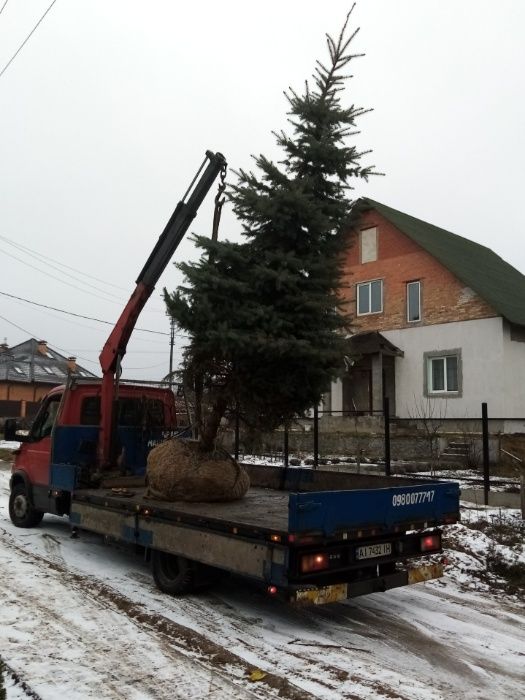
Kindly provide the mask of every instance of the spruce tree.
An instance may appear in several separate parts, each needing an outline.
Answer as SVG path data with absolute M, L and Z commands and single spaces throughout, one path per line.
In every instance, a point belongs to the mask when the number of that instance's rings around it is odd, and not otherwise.
M 244 243 L 219 242 L 196 236 L 196 241 L 203 253 L 198 263 L 179 265 L 188 282 L 171 295 L 164 293 L 168 309 L 182 329 L 192 338 L 185 354 L 185 375 L 195 390 L 197 407 L 205 396 L 207 411 L 196 411 L 203 445 L 210 449 L 225 411 L 238 405 L 246 423 L 260 429 L 272 429 L 318 403 L 334 377 L 342 370 L 349 320 L 340 300 L 342 254 L 353 216 L 349 192 L 353 178 L 369 179 L 374 167 L 361 165 L 362 153 L 347 140 L 356 133 L 356 120 L 368 110 L 340 104 L 347 77 L 344 70 L 358 54 L 352 54 L 349 47 L 358 30 L 347 36 L 350 12 L 336 41 L 327 35 L 328 63 L 317 62 L 311 87 L 307 82 L 303 93 L 286 92 L 292 134 L 274 133 L 284 158 L 276 164 L 262 155 L 255 158 L 256 172 L 238 171 L 238 182 L 229 188 L 229 198 L 243 227 Z

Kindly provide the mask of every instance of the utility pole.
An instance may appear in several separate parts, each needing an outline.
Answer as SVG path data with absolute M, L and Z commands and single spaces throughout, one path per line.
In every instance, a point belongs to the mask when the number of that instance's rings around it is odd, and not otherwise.
M 173 387 L 173 353 L 174 349 L 175 327 L 175 320 L 172 316 L 170 319 L 170 343 L 169 366 L 169 387 L 172 391 Z

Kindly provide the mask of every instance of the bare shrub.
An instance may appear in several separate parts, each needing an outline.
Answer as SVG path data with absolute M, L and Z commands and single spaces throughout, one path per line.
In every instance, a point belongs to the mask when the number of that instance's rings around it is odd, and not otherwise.
M 418 426 L 422 428 L 427 446 L 427 453 L 430 463 L 430 468 L 432 475 L 439 466 L 440 455 L 439 452 L 439 435 L 441 431 L 443 422 L 446 417 L 447 409 L 447 403 L 427 397 L 423 399 L 417 399 L 414 394 L 414 406 L 412 410 L 409 409 L 408 413 L 411 419 L 416 421 Z

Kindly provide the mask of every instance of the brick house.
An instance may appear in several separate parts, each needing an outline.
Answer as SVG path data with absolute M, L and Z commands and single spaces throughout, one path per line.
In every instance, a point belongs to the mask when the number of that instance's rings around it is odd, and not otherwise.
M 64 383 L 69 373 L 79 376 L 92 377 L 96 376 L 76 363 L 76 357 L 66 357 L 49 347 L 46 341 L 32 338 L 10 348 L 6 343 L 0 345 L 0 417 L 25 417 L 34 413 L 39 400 L 53 387 Z
M 500 418 L 525 418 L 525 277 L 488 248 L 369 199 L 360 199 L 360 224 L 349 235 L 349 244 L 344 262 L 344 285 L 342 293 L 353 319 L 354 329 L 349 356 L 345 358 L 347 370 L 343 378 L 332 385 L 329 399 L 331 411 L 346 410 L 369 411 L 381 410 L 384 397 L 388 395 L 392 413 L 402 418 L 414 416 L 416 405 L 432 400 L 443 416 L 460 419 L 479 416 L 482 402 L 488 402 L 490 415 Z

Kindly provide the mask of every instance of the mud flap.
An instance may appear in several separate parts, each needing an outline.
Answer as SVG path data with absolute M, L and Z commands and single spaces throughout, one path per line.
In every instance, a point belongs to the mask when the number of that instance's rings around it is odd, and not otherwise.
M 289 601 L 300 605 L 323 604 L 337 602 L 348 598 L 348 585 L 345 583 L 326 586 L 294 591 Z
M 413 584 L 422 582 L 442 577 L 444 573 L 444 566 L 440 563 L 433 563 L 419 566 L 408 570 L 408 584 Z

